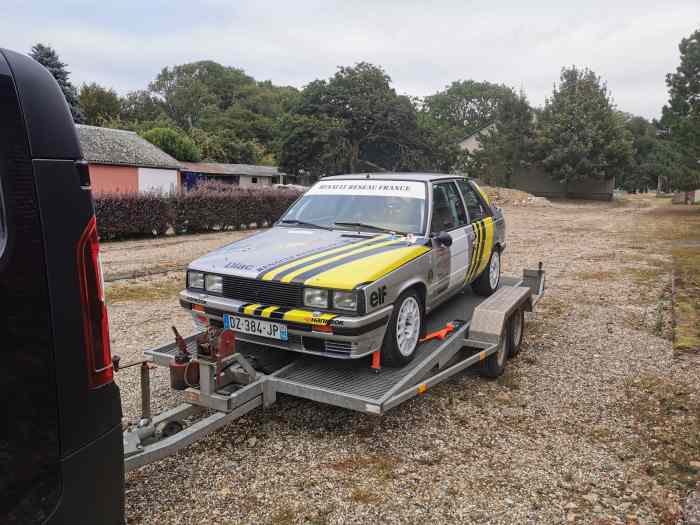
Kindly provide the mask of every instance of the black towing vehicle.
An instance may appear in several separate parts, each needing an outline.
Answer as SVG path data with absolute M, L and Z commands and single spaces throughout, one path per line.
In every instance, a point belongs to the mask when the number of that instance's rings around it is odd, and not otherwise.
M 0 382 L 2 421 L 0 425 L 0 524 L 124 524 L 124 473 L 120 394 L 114 382 L 107 319 L 99 260 L 99 247 L 87 165 L 83 161 L 73 121 L 62 92 L 48 71 L 26 56 L 0 48 L 0 303 L 2 310 L 0 317 Z

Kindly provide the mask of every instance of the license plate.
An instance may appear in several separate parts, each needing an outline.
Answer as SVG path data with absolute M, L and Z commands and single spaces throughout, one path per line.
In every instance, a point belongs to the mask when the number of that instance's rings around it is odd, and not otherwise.
M 288 341 L 287 325 L 245 317 L 241 317 L 233 315 L 224 314 L 224 327 L 238 332 L 284 341 Z

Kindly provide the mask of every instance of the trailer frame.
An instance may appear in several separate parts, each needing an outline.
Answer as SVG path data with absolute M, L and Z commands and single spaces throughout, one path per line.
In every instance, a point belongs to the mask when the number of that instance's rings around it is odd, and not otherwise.
M 343 360 L 292 353 L 251 344 L 242 345 L 222 362 L 198 359 L 200 385 L 185 389 L 185 402 L 152 418 L 150 407 L 150 369 L 156 366 L 168 367 L 178 348 L 173 342 L 144 352 L 145 359 L 122 367 L 140 364 L 141 374 L 142 416 L 138 423 L 126 429 L 123 434 L 125 471 L 129 471 L 170 455 L 259 407 L 268 407 L 275 403 L 279 393 L 374 415 L 380 415 L 466 369 L 482 363 L 499 351 L 508 352 L 510 321 L 521 311 L 531 311 L 545 292 L 545 275 L 540 262 L 538 270 L 524 270 L 521 278 L 503 277 L 500 288 L 488 298 L 480 298 L 466 292 L 450 300 L 428 317 L 428 327 L 437 328 L 451 322 L 455 329 L 442 340 L 431 340 L 421 344 L 413 361 L 402 367 L 376 370 L 369 366 L 367 359 Z M 188 350 L 195 351 L 197 333 L 184 339 Z M 214 411 L 190 423 L 190 419 L 207 411 Z

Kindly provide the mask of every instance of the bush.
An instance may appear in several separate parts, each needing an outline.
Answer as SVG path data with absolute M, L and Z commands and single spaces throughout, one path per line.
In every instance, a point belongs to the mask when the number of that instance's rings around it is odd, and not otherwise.
M 117 239 L 164 235 L 172 222 L 170 204 L 167 196 L 156 193 L 103 193 L 95 195 L 94 201 L 99 233 L 102 239 Z
M 196 162 L 200 160 L 201 156 L 200 150 L 190 137 L 171 128 L 154 128 L 142 134 L 142 137 L 164 151 L 179 161 L 190 162 Z
M 287 189 L 259 188 L 251 189 L 214 183 L 205 183 L 192 190 L 166 195 L 155 193 L 103 193 L 94 195 L 99 234 L 102 238 L 108 240 L 164 235 L 170 227 L 176 234 L 197 233 L 234 229 L 255 223 L 259 226 L 276 221 L 301 193 Z

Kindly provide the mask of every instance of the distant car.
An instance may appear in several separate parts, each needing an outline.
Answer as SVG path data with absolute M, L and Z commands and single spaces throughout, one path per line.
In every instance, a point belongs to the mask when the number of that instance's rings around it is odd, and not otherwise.
M 304 191 L 308 190 L 308 187 L 300 185 L 292 184 L 274 184 L 273 187 L 281 189 L 288 189 L 298 191 Z
M 233 329 L 241 340 L 294 351 L 339 358 L 359 358 L 381 350 L 382 363 L 397 366 L 411 361 L 425 325 L 425 315 L 470 284 L 476 293 L 487 297 L 500 286 L 501 256 L 505 247 L 505 224 L 502 211 L 490 205 L 487 197 L 475 182 L 454 175 L 384 173 L 325 177 L 300 197 L 271 229 L 226 246 L 192 262 L 188 267 L 186 289 L 180 293 L 181 306 L 191 310 L 197 322 Z

